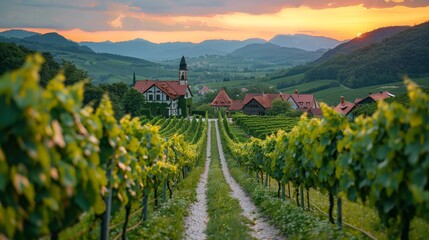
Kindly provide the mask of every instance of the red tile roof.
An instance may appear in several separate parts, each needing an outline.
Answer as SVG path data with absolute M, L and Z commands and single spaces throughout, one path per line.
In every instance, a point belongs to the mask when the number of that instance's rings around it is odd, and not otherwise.
M 272 103 L 267 96 L 261 95 L 263 96 L 256 96 L 252 98 L 259 103 L 266 109 L 270 108 L 272 107 Z
M 138 80 L 135 85 L 134 88 L 139 91 L 139 92 L 144 93 L 150 88 L 155 85 L 157 87 L 172 99 L 176 99 L 181 96 L 185 96 L 188 89 L 191 94 L 192 94 L 190 90 L 188 85 L 180 85 L 180 81 L 171 81 L 149 80 Z
M 313 106 L 314 104 L 317 109 L 319 107 L 314 97 L 314 95 L 310 94 L 294 94 L 296 93 L 288 95 L 293 99 L 293 100 L 298 107 L 298 109 L 302 109 L 313 108 Z
M 392 97 L 396 96 L 391 93 L 387 91 L 383 91 L 383 92 L 374 93 L 369 95 L 369 97 L 370 97 L 376 101 Z
M 333 109 L 337 112 L 342 114 L 346 116 L 348 114 L 356 107 L 356 104 L 354 103 L 352 103 L 345 101 L 341 102 Z
M 320 117 L 322 116 L 322 112 L 321 108 L 310 108 L 308 111 L 308 113 L 314 116 Z
M 312 108 L 314 104 L 318 109 L 318 105 L 313 95 L 311 94 L 246 94 L 242 103 L 244 105 L 243 106 L 248 104 L 252 99 L 254 99 L 260 103 L 263 107 L 267 109 L 272 107 L 272 102 L 276 99 L 281 99 L 285 101 L 291 97 L 298 107 L 298 110 L 303 110 L 311 108 Z
M 242 102 L 243 101 L 237 100 L 233 100 L 233 101 L 229 108 L 228 109 L 232 111 L 237 111 L 242 110 L 243 106 L 244 106 Z
M 216 96 L 210 105 L 214 107 L 229 107 L 232 103 L 233 102 L 231 98 L 228 95 L 224 89 L 222 88 Z
M 383 100 L 387 98 L 394 97 L 395 97 L 395 95 L 387 91 L 383 91 L 379 92 L 370 94 L 365 98 L 359 99 L 359 98 L 355 100 L 355 103 L 358 104 L 362 101 L 366 99 L 370 98 L 375 101 Z

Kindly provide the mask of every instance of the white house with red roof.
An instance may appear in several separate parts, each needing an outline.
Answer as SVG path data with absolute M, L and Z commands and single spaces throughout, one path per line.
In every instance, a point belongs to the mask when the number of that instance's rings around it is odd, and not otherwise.
M 165 107 L 165 109 L 161 109 L 164 114 L 169 116 L 182 115 L 186 116 L 186 115 L 190 114 L 191 100 L 193 95 L 189 86 L 187 76 L 187 65 L 184 57 L 182 57 L 179 68 L 179 79 L 177 80 L 162 81 L 158 80 L 139 80 L 135 82 L 134 88 L 144 95 L 147 103 L 159 103 L 160 105 Z

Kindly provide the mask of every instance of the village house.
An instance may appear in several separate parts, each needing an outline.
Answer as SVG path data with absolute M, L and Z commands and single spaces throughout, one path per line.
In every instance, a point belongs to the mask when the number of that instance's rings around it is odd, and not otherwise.
M 233 101 L 228 95 L 224 89 L 225 88 L 222 88 L 211 103 L 210 106 L 217 108 L 229 108 L 231 105 Z
M 354 117 L 352 111 L 352 110 L 358 106 L 356 105 L 358 104 L 345 101 L 344 95 L 340 97 L 340 103 L 333 109 L 337 112 L 343 114 L 343 115 L 348 117 L 349 119 L 353 119 Z
M 395 97 L 395 95 L 387 91 L 380 91 L 376 93 L 372 93 L 370 92 L 367 97 L 361 99 L 359 98 L 355 99 L 355 103 L 359 105 L 361 105 L 375 102 L 377 101 L 386 99 L 391 97 Z
M 145 96 L 147 107 L 151 109 L 153 115 L 176 116 L 174 115 L 186 116 L 190 114 L 193 94 L 190 89 L 188 82 L 187 65 L 184 57 L 181 58 L 179 69 L 178 80 L 161 81 L 159 80 L 137 80 L 133 87 Z
M 284 101 L 288 101 L 291 105 L 292 109 L 304 112 L 310 112 L 315 115 L 321 112 L 314 109 L 319 109 L 319 106 L 313 94 L 300 94 L 297 90 L 292 94 L 246 94 L 242 101 L 238 100 L 232 100 L 225 91 L 226 90 L 222 89 L 215 98 L 211 104 L 211 106 L 216 107 L 226 107 L 230 112 L 241 111 L 246 114 L 253 115 L 265 115 L 267 109 L 272 108 L 272 102 L 277 99 L 280 99 Z
M 379 91 L 381 92 L 373 93 L 369 93 L 367 97 L 363 98 L 356 98 L 354 102 L 353 103 L 345 101 L 344 95 L 340 97 L 340 103 L 333 109 L 337 112 L 342 114 L 346 116 L 350 119 L 354 119 L 353 109 L 354 109 L 362 105 L 372 103 L 377 101 L 386 99 L 387 98 L 394 97 L 396 96 L 387 91 Z

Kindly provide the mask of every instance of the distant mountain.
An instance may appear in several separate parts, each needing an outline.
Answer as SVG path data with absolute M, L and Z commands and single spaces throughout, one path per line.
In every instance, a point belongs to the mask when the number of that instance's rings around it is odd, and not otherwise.
M 185 55 L 191 57 L 197 57 L 207 55 L 224 55 L 252 43 L 263 43 L 266 41 L 262 39 L 250 39 L 242 41 L 234 40 L 207 40 L 200 43 L 181 42 L 155 43 L 142 39 L 135 39 L 135 40 L 119 42 L 114 43 L 109 41 L 105 42 L 81 42 L 81 46 L 88 46 L 96 52 L 110 53 L 158 61 L 161 60 L 175 59 L 179 56 Z
M 24 38 L 33 36 L 38 35 L 40 35 L 40 33 L 23 30 L 16 29 L 13 29 L 1 32 L 0 31 L 0 35 L 1 37 L 10 38 Z
M 65 38 L 57 33 L 53 32 L 50 33 L 35 35 L 23 38 L 24 41 L 37 42 L 37 43 L 46 44 L 51 44 L 65 46 L 78 46 L 78 44 Z
M 303 34 L 299 34 L 283 35 L 279 34 L 272 38 L 269 42 L 277 45 L 282 47 L 297 48 L 309 51 L 312 51 L 320 49 L 331 49 L 337 46 L 342 43 L 341 41 L 331 38 L 320 36 L 315 36 Z
M 400 81 L 405 74 L 414 77 L 426 76 L 429 72 L 429 22 L 427 22 L 399 32 L 381 42 L 373 44 L 369 46 L 361 48 L 346 55 L 339 55 L 317 64 L 305 73 L 305 80 L 310 81 L 324 79 L 330 79 L 337 80 L 344 85 L 352 88 L 386 83 Z
M 409 26 L 394 26 L 388 27 L 380 28 L 370 32 L 365 33 L 360 36 L 353 39 L 347 42 L 341 44 L 325 53 L 321 58 L 316 61 L 318 62 L 324 61 L 338 55 L 344 55 L 349 54 L 357 49 L 369 46 L 375 43 L 379 43 L 388 38 L 398 33 L 410 28 Z
M 294 48 L 281 47 L 277 45 L 270 43 L 266 43 L 260 44 L 256 43 L 254 44 L 250 44 L 242 48 L 236 50 L 227 56 L 246 58 L 246 59 L 251 59 L 258 60 L 276 64 L 296 66 L 296 65 L 303 64 L 313 61 L 323 55 L 326 50 L 310 51 Z

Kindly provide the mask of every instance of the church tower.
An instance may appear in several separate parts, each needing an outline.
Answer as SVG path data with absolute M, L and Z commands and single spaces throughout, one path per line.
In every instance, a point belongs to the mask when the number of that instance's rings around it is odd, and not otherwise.
M 184 57 L 183 55 L 180 62 L 179 71 L 179 84 L 182 85 L 188 85 L 187 76 L 187 65 Z

